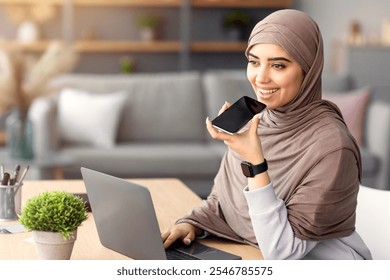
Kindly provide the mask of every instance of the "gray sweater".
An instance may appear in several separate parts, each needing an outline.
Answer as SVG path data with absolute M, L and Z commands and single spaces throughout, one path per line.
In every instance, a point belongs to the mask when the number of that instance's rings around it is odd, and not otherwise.
M 369 249 L 356 231 L 347 237 L 329 239 L 320 241 L 306 240 L 301 240 L 295 236 L 287 217 L 287 210 L 283 200 L 277 198 L 273 189 L 272 182 L 266 187 L 250 191 L 245 187 L 244 192 L 249 208 L 249 212 L 256 238 L 263 255 L 264 259 L 306 259 L 341 260 L 354 259 L 358 260 L 365 259 L 372 259 Z

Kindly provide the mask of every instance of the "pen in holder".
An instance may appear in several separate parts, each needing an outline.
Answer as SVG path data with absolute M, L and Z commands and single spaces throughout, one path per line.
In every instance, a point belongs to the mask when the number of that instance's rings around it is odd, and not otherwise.
M 21 210 L 21 188 L 23 184 L 18 183 L 13 185 L 0 185 L 0 221 L 6 221 L 17 220 Z
M 27 165 L 20 177 L 19 175 L 20 171 L 20 165 L 16 165 L 12 173 L 6 172 L 3 164 L 0 164 L 0 174 L 1 178 L 0 187 L 0 221 L 4 221 L 17 220 L 18 216 L 21 212 L 21 188 L 23 185 L 23 181 L 29 169 Z

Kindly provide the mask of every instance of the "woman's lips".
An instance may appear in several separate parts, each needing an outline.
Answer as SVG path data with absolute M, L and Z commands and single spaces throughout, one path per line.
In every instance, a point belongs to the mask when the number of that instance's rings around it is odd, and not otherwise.
M 276 88 L 274 89 L 258 89 L 258 91 L 260 95 L 261 98 L 266 99 L 271 98 L 273 95 L 274 94 L 280 90 Z

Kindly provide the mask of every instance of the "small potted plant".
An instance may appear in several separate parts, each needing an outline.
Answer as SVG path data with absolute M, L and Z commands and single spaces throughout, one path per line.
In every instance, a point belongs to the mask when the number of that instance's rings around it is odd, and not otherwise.
M 238 40 L 236 39 L 241 40 L 245 39 L 245 33 L 250 23 L 251 18 L 250 15 L 243 11 L 239 10 L 235 10 L 229 12 L 224 15 L 223 20 L 223 27 L 232 34 L 234 34 L 235 35 L 230 35 L 230 37 L 235 37 L 231 39 Z
M 160 18 L 158 15 L 150 13 L 142 13 L 138 15 L 137 20 L 137 24 L 140 29 L 140 33 L 141 37 L 142 40 L 149 41 L 154 40 L 156 36 L 155 37 L 156 30 L 160 22 Z
M 120 63 L 120 67 L 123 74 L 124 73 L 129 74 L 134 72 L 135 62 L 134 58 L 127 56 L 123 56 L 122 58 L 121 56 L 119 63 Z
M 47 191 L 29 199 L 23 208 L 20 216 L 19 221 L 26 229 L 32 231 L 34 240 L 37 246 L 37 250 L 39 259 L 70 259 L 74 243 L 77 237 L 77 229 L 87 218 L 87 212 L 84 201 L 79 197 L 63 191 Z

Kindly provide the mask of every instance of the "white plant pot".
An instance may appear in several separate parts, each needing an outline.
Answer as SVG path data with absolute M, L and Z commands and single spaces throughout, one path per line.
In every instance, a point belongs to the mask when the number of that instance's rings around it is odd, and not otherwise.
M 39 260 L 69 260 L 71 256 L 74 244 L 77 238 L 77 229 L 72 233 L 74 234 L 67 239 L 64 239 L 61 233 L 56 232 L 42 231 L 32 231 L 33 239 L 35 242 Z
M 227 30 L 227 39 L 230 41 L 239 41 L 240 37 L 240 33 L 239 29 L 235 28 L 230 28 L 232 29 Z
M 153 41 L 155 38 L 155 31 L 151 28 L 141 28 L 140 31 L 140 36 L 142 41 Z

